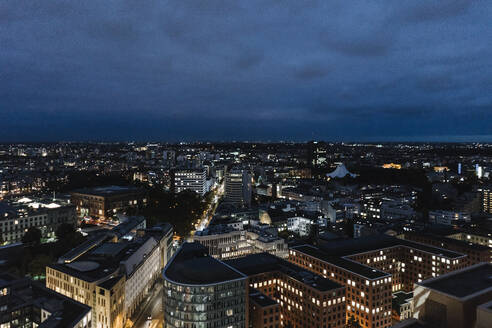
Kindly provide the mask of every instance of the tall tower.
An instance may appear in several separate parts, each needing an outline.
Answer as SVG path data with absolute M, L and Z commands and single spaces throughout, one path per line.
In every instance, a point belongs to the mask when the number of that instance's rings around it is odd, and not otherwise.
M 245 170 L 234 169 L 228 172 L 226 176 L 225 187 L 225 201 L 236 204 L 242 206 L 251 206 L 251 195 L 252 191 L 251 176 L 249 172 Z

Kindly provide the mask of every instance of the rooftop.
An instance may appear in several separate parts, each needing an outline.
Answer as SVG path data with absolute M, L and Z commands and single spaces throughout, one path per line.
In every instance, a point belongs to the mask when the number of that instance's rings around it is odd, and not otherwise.
M 278 304 L 276 301 L 257 290 L 256 289 L 250 288 L 249 296 L 251 300 L 257 304 L 262 307 L 272 306 Z
M 469 297 L 476 293 L 484 292 L 492 290 L 492 264 L 488 263 L 482 263 L 448 273 L 438 277 L 426 280 L 417 284 L 457 298 L 462 298 Z
M 104 186 L 89 188 L 85 188 L 79 189 L 72 191 L 75 193 L 86 194 L 98 196 L 107 196 L 119 194 L 131 193 L 138 192 L 142 192 L 143 190 L 136 187 L 130 186 L 118 186 L 113 185 L 109 186 Z
M 8 309 L 12 310 L 30 307 L 34 306 L 45 310 L 51 313 L 50 317 L 38 327 L 59 327 L 61 328 L 72 327 L 91 311 L 90 307 L 48 289 L 41 284 L 25 278 L 20 279 L 4 274 L 0 275 L 0 286 L 5 287 L 9 286 L 11 289 L 11 294 L 8 300 Z
M 220 261 L 208 255 L 207 248 L 196 242 L 192 243 L 185 243 L 170 261 L 164 270 L 164 277 L 177 283 L 189 285 L 204 285 L 215 284 L 232 280 L 241 279 L 246 278 L 243 274 Z
M 313 273 L 302 268 L 283 259 L 267 253 L 258 253 L 239 258 L 226 261 L 224 262 L 227 264 L 248 276 L 277 271 L 283 273 L 292 278 L 311 287 L 320 291 L 327 291 L 333 289 L 342 288 L 343 286 L 330 280 Z
M 391 274 L 378 270 L 374 269 L 370 267 L 354 261 L 335 255 L 331 255 L 323 250 L 313 246 L 309 245 L 304 245 L 300 246 L 297 246 L 292 249 L 322 260 L 365 277 L 371 279 L 376 279 L 389 276 Z
M 389 236 L 388 235 L 380 234 L 381 235 L 376 235 L 353 239 L 338 240 L 335 242 L 327 242 L 322 244 L 321 248 L 328 254 L 342 256 L 352 255 L 398 246 L 404 246 L 409 247 L 430 253 L 450 258 L 456 258 L 464 256 L 463 254 L 451 251 L 445 249 L 422 244 Z

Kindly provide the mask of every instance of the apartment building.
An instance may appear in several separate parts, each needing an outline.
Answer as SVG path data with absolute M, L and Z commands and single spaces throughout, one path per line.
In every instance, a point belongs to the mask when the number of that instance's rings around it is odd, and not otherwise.
M 305 245 L 291 247 L 289 254 L 289 260 L 293 263 L 341 284 L 346 287 L 347 308 L 346 318 L 354 317 L 362 327 L 390 327 L 392 323 L 392 293 L 402 290 L 409 292 L 413 290 L 414 283 L 431 277 L 435 277 L 454 270 L 464 267 L 467 263 L 466 255 L 439 248 L 382 235 L 332 242 L 326 242 L 319 246 Z

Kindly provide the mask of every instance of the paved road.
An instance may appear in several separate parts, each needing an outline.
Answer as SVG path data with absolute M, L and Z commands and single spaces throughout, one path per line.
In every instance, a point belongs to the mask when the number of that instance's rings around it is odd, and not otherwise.
M 143 308 L 140 312 L 140 314 L 135 323 L 132 327 L 139 328 L 162 328 L 163 324 L 162 299 L 163 294 L 163 290 L 162 286 L 158 283 L 155 288 L 152 296 L 150 300 L 146 303 L 144 303 Z M 151 316 L 151 320 L 147 319 Z

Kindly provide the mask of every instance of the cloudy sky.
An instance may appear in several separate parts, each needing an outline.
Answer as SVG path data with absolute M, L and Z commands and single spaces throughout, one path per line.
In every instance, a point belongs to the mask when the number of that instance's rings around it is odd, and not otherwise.
M 146 0 L 65 1 L 1 0 L 0 5 L 0 141 L 113 140 L 303 140 L 317 139 L 338 140 L 480 140 L 492 140 L 492 1 L 450 0 L 367 1 L 209 0 Z

